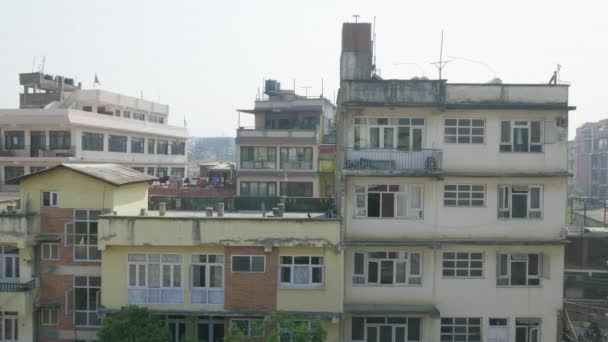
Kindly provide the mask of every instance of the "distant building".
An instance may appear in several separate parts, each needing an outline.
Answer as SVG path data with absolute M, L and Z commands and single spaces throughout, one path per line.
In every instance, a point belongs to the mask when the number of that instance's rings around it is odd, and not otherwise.
M 608 197 L 608 119 L 595 122 L 588 122 L 576 129 L 576 136 L 569 150 L 569 162 L 572 162 L 572 171 L 574 176 L 571 189 L 573 194 L 597 197 Z
M 169 106 L 154 102 L 98 89 L 83 89 L 71 79 L 36 72 L 20 74 L 20 83 L 23 87 L 19 109 L 0 109 L 0 179 L 3 183 L 7 180 L 65 162 L 81 163 L 111 162 L 127 166 L 144 173 L 159 177 L 172 176 L 182 178 L 186 173 L 185 144 L 189 137 L 186 128 L 168 125 Z M 15 190 L 4 184 L 2 191 Z
M 264 98 L 256 101 L 254 109 L 243 109 L 238 111 L 255 115 L 255 127 L 239 127 L 237 131 L 237 196 L 272 197 L 276 196 L 299 197 L 329 197 L 333 195 L 334 163 L 335 148 L 327 145 L 335 145 L 335 136 L 333 124 L 336 108 L 329 100 L 323 97 L 309 97 L 298 95 L 292 90 L 280 89 L 280 84 L 273 80 L 267 80 Z

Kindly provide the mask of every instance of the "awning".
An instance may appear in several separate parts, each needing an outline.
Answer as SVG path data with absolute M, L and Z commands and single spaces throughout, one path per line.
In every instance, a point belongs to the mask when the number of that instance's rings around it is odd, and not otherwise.
M 344 313 L 352 315 L 366 315 L 370 314 L 373 315 L 420 315 L 429 316 L 432 318 L 439 318 L 440 314 L 437 308 L 433 305 L 409 304 L 344 304 Z

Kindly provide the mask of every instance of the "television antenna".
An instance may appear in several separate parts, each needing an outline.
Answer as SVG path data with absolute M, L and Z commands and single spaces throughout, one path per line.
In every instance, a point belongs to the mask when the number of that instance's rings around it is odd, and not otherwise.
M 305 96 L 308 97 L 308 89 L 313 88 L 310 86 L 303 86 L 299 87 L 305 89 Z
M 354 18 L 356 24 L 358 22 L 358 18 L 361 16 L 356 14 L 351 16 Z
M 431 63 L 437 67 L 438 71 L 439 80 L 442 80 L 442 71 L 446 64 L 452 61 L 450 60 L 443 61 L 443 46 L 444 36 L 444 32 L 443 28 L 441 34 L 441 38 L 440 53 L 439 60 L 440 61 Z

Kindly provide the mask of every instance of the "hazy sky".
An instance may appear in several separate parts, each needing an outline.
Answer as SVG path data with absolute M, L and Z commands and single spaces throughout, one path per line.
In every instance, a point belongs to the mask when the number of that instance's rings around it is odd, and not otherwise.
M 496 75 L 506 83 L 547 83 L 557 63 L 562 64 L 562 80 L 571 82 L 570 103 L 579 109 L 570 113 L 570 133 L 584 121 L 594 121 L 607 117 L 604 102 L 608 22 L 605 17 L 608 4 L 603 1 L 510 0 L 450 1 L 333 1 L 329 0 L 159 1 L 82 1 L 38 1 L 5 1 L 0 12 L 0 108 L 18 108 L 18 72 L 31 72 L 34 56 L 46 56 L 45 72 L 74 77 L 90 89 L 96 72 L 104 89 L 138 97 L 142 90 L 145 98 L 170 104 L 170 123 L 181 125 L 185 116 L 192 136 L 234 136 L 237 123 L 236 108 L 251 108 L 264 78 L 275 78 L 281 80 L 283 88 L 292 88 L 295 78 L 297 92 L 304 93 L 304 86 L 311 86 L 308 95 L 319 95 L 323 77 L 326 96 L 332 98 L 338 87 L 341 24 L 357 13 L 362 21 L 372 21 L 376 16 L 377 62 L 383 78 L 409 78 L 422 75 L 437 78 L 436 68 L 429 63 L 438 59 L 441 28 L 445 29 L 444 55 L 482 61 L 490 66 L 493 72 L 483 65 L 456 59 L 445 68 L 444 76 L 450 82 L 486 82 Z

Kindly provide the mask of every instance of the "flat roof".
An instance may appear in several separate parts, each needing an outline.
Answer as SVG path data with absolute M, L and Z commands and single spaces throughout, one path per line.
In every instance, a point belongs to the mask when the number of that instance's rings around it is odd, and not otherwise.
M 217 216 L 217 212 L 215 210 L 212 217 L 206 216 L 206 211 L 181 211 L 167 210 L 164 216 L 160 216 L 158 211 L 148 211 L 147 216 L 135 215 L 118 215 L 108 214 L 100 216 L 102 217 L 119 217 L 140 218 L 183 219 L 253 219 L 276 220 L 339 220 L 335 218 L 328 217 L 325 213 L 315 212 L 308 213 L 306 212 L 284 212 L 283 217 L 274 217 L 271 210 L 266 211 L 266 215 L 264 218 L 262 211 L 258 210 L 244 210 L 236 212 L 229 211 L 225 211 L 223 217 Z

